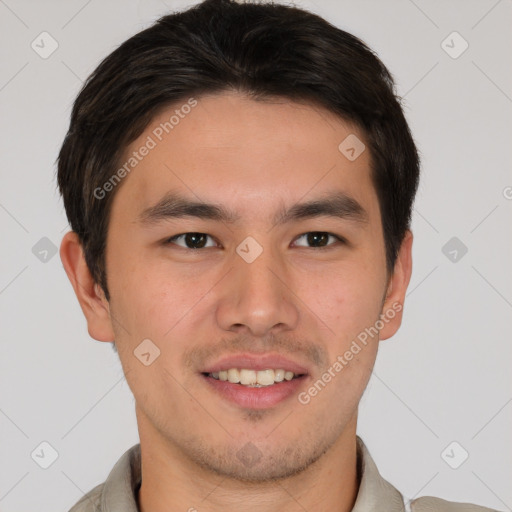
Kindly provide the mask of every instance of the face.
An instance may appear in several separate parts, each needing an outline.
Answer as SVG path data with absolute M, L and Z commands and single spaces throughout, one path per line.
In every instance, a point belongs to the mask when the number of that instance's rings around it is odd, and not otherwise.
M 106 249 L 106 271 L 111 300 L 104 305 L 109 315 L 88 321 L 91 336 L 106 341 L 111 328 L 128 383 L 135 397 L 140 435 L 204 469 L 233 478 L 260 481 L 292 475 L 308 467 L 348 432 L 355 429 L 357 406 L 372 371 L 379 339 L 391 336 L 399 326 L 401 305 L 408 281 L 407 254 L 399 258 L 394 276 L 386 273 L 385 248 L 377 196 L 370 175 L 370 154 L 366 148 L 355 160 L 337 148 L 349 135 L 365 142 L 362 132 L 322 109 L 282 99 L 255 101 L 234 92 L 197 97 L 191 109 L 178 105 L 163 111 L 127 150 L 126 159 L 136 151 L 145 154 L 118 186 L 112 206 Z M 171 129 L 162 127 L 178 109 Z M 238 378 L 247 383 L 259 383 L 260 387 L 229 382 Z M 209 204 L 196 208 L 188 202 Z

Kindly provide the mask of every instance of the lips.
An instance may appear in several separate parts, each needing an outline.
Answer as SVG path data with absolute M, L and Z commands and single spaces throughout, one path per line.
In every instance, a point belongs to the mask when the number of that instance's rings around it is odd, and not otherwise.
M 201 371 L 201 375 L 208 387 L 219 397 L 226 401 L 239 407 L 253 409 L 268 409 L 274 407 L 295 395 L 307 384 L 310 379 L 306 365 L 277 354 L 255 354 L 246 353 L 233 356 L 227 356 L 207 366 Z M 256 382 L 260 380 L 261 374 L 267 370 L 275 376 L 263 384 L 248 382 L 244 384 L 236 379 L 234 383 L 224 379 L 228 370 L 239 374 L 241 380 L 252 375 L 252 381 L 256 378 Z M 283 378 L 276 379 L 278 371 Z M 219 378 L 224 374 L 222 380 Z

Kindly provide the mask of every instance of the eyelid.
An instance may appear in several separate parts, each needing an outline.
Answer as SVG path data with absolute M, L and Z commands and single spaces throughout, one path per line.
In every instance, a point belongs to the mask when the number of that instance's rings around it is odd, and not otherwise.
M 339 244 L 339 243 L 347 245 L 348 243 L 345 238 L 332 232 L 326 231 L 312 230 L 314 231 L 308 231 L 302 234 L 297 236 L 294 241 L 312 233 L 318 233 L 325 234 L 332 237 L 336 239 L 338 243 L 332 243 L 328 245 L 319 247 L 303 247 L 303 248 L 316 250 L 327 249 L 335 246 Z
M 190 232 L 185 232 L 181 233 L 168 237 L 163 240 L 163 245 L 176 245 L 176 246 L 186 250 L 193 251 L 197 252 L 204 248 L 193 249 L 179 245 L 174 242 L 177 239 L 187 235 L 188 234 L 193 234 L 204 235 L 215 241 L 216 244 L 219 244 L 217 240 L 213 236 L 206 233 L 200 232 L 192 231 Z M 210 248 L 212 247 L 205 247 Z

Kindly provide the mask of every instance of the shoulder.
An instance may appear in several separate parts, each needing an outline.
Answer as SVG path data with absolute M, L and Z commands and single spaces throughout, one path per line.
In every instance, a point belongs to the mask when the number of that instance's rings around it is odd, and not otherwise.
M 83 496 L 68 512 L 96 512 L 100 510 L 100 501 L 104 485 L 104 482 L 95 487 Z
M 141 482 L 141 463 L 140 444 L 136 444 L 130 448 L 120 457 L 111 470 L 106 480 L 93 488 L 82 497 L 68 512 L 105 512 L 110 511 L 137 512 L 137 490 Z
M 410 507 L 410 512 L 497 512 L 496 510 L 480 506 L 467 503 L 462 503 L 447 501 L 439 498 L 431 497 L 422 497 L 411 502 Z
M 408 499 L 389 482 L 381 476 L 374 461 L 371 456 L 369 451 L 362 439 L 356 435 L 358 452 L 358 472 L 360 476 L 360 483 L 358 495 L 352 512 L 364 512 L 370 510 L 379 510 L 385 508 L 389 512 L 497 512 L 497 510 L 467 503 L 461 503 L 449 501 L 433 497 L 423 497 L 412 500 Z

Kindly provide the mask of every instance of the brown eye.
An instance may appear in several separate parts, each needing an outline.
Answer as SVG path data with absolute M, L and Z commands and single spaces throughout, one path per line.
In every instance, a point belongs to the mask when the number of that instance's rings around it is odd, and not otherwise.
M 206 247 L 207 239 L 212 237 L 206 234 L 194 232 L 190 232 L 174 236 L 166 240 L 165 243 L 166 245 L 170 244 L 174 244 L 184 248 L 194 250 L 201 249 Z M 175 242 L 181 239 L 185 245 L 182 245 Z
M 311 244 L 312 248 L 318 248 L 329 247 L 336 244 L 334 243 L 328 243 L 330 237 L 335 239 L 337 241 L 342 243 L 345 241 L 336 235 L 326 232 L 308 232 L 298 237 L 296 240 L 303 238 L 305 238 L 307 244 Z M 303 246 L 302 244 L 298 246 Z

